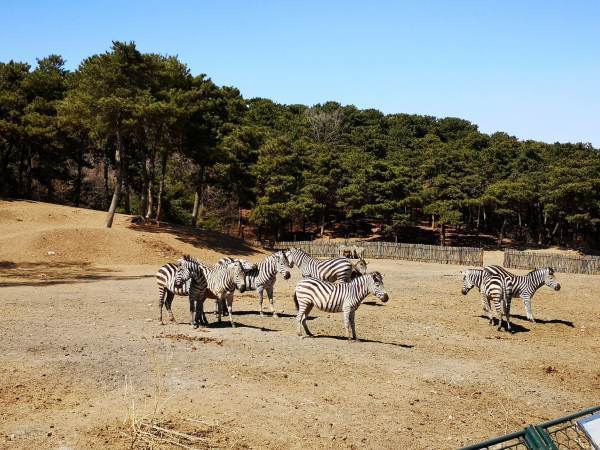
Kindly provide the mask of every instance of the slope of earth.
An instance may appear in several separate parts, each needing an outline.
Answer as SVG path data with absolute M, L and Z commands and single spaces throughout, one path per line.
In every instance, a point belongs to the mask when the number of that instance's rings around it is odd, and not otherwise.
M 210 327 L 194 331 L 187 323 L 187 299 L 177 297 L 173 306 L 178 323 L 157 324 L 156 288 L 153 275 L 159 265 L 174 258 L 156 247 L 169 244 L 176 255 L 185 251 L 214 262 L 221 253 L 238 254 L 256 262 L 262 255 L 218 236 L 196 235 L 183 229 L 157 232 L 129 228 L 126 217 L 120 215 L 115 231 L 122 232 L 124 241 L 112 248 L 113 240 L 90 242 L 94 235 L 73 233 L 73 229 L 102 232 L 103 213 L 24 202 L 1 202 L 0 213 L 0 294 L 5 311 L 0 318 L 0 448 L 129 448 L 144 443 L 133 440 L 129 423 L 150 417 L 164 427 L 198 435 L 195 447 L 260 448 L 379 448 L 434 449 L 454 448 L 600 403 L 600 304 L 597 299 L 600 277 L 558 274 L 562 290 L 541 289 L 532 302 L 538 324 L 526 322 L 521 301 L 514 300 L 514 335 L 494 330 L 482 316 L 477 293 L 461 296 L 460 267 L 400 261 L 372 261 L 369 268 L 381 271 L 391 299 L 385 306 L 370 297 L 357 313 L 357 332 L 362 341 L 351 345 L 343 339 L 342 316 L 315 311 L 308 322 L 315 339 L 298 338 L 291 295 L 300 275 L 294 268 L 291 281 L 277 280 L 275 308 L 283 311 L 280 318 L 258 316 L 255 292 L 237 293 L 234 308 L 235 330 L 226 321 L 219 326 L 209 314 Z M 59 236 L 70 233 L 68 241 L 56 240 L 44 247 L 32 236 Z M 87 249 L 101 252 L 99 265 Z M 498 254 L 488 254 L 485 261 L 497 262 Z M 19 240 L 23 254 L 12 240 Z

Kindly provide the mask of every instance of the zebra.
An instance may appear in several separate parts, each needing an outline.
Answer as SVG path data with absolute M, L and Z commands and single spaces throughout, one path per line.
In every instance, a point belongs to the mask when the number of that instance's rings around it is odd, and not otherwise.
M 363 259 L 361 258 L 356 261 L 357 262 L 352 264 L 352 268 L 351 279 L 353 279 L 359 276 L 363 275 L 367 273 L 367 262 Z
M 304 277 L 312 277 L 333 282 L 346 282 L 350 281 L 352 270 L 352 264 L 350 260 L 346 258 L 340 257 L 324 260 L 318 260 L 313 258 L 301 249 L 292 247 L 284 253 L 290 263 L 290 267 L 296 264 Z
M 460 272 L 463 277 L 463 283 L 462 294 L 467 295 L 470 290 L 474 287 L 478 288 L 481 294 L 481 300 L 484 311 L 489 314 L 489 305 L 488 301 L 481 288 L 484 273 L 484 269 L 469 269 Z
M 303 278 L 295 288 L 294 301 L 297 309 L 298 335 L 304 337 L 312 336 L 307 326 L 306 322 L 308 315 L 314 306 L 321 310 L 328 312 L 343 312 L 345 329 L 349 340 L 357 340 L 355 329 L 355 312 L 367 295 L 374 294 L 385 304 L 389 298 L 384 288 L 382 275 L 378 272 L 372 272 L 358 277 L 347 283 L 334 283 L 310 277 Z
M 510 318 L 510 309 L 512 296 L 513 280 L 509 277 L 485 267 L 482 274 L 481 285 L 482 301 L 485 301 L 484 308 L 487 311 L 490 324 L 494 323 L 492 312 L 492 303 L 498 320 L 498 330 L 502 330 L 502 315 L 506 320 L 506 327 L 507 331 L 511 331 Z
M 231 325 L 235 329 L 235 323 L 233 322 L 232 307 L 233 296 L 230 297 L 228 294 L 236 289 L 243 293 L 246 289 L 245 271 L 240 260 L 222 265 L 216 265 L 210 269 L 205 266 L 205 270 L 208 292 L 207 297 L 214 298 L 217 302 L 217 320 L 221 323 L 221 310 L 220 306 L 225 300 L 227 303 Z
M 560 290 L 561 286 L 554 276 L 554 271 L 552 267 L 537 268 L 524 275 L 515 275 L 505 269 L 505 268 L 495 265 L 484 268 L 493 273 L 501 274 L 511 279 L 513 284 L 512 297 L 520 297 L 524 303 L 526 311 L 527 319 L 534 323 L 535 321 L 532 311 L 531 300 L 538 289 L 544 285 L 548 286 L 556 291 Z
M 163 265 L 156 274 L 156 278 L 159 290 L 159 321 L 163 326 L 163 304 L 166 308 L 169 316 L 169 321 L 175 321 L 171 307 L 173 299 L 175 295 L 183 296 L 185 295 L 189 296 L 190 314 L 190 322 L 195 328 L 203 321 L 201 304 L 203 303 L 206 296 L 207 282 L 205 275 L 193 259 L 186 255 L 178 261 L 178 265 L 170 263 Z
M 278 251 L 268 256 L 257 264 L 255 264 L 255 268 L 246 272 L 245 278 L 246 280 L 246 288 L 249 290 L 256 290 L 259 298 L 259 307 L 260 315 L 263 316 L 263 294 L 266 289 L 269 300 L 271 313 L 274 318 L 278 317 L 278 313 L 274 310 L 273 291 L 277 273 L 281 274 L 285 280 L 290 279 L 290 265 L 283 251 Z M 219 264 L 236 261 L 228 256 L 219 260 Z M 229 294 L 233 296 L 233 292 Z

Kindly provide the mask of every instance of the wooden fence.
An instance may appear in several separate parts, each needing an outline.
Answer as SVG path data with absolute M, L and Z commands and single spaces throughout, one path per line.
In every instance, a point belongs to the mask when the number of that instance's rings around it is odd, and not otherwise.
M 417 244 L 413 244 L 386 242 L 359 242 L 353 241 L 348 244 L 356 245 L 365 249 L 364 254 L 365 259 L 400 259 L 414 261 L 431 262 L 449 264 L 483 266 L 483 252 L 482 248 L 462 247 L 447 247 Z M 292 247 L 301 248 L 313 257 L 338 257 L 338 248 L 342 243 L 336 242 L 332 243 L 307 241 L 297 241 L 295 242 L 274 242 L 274 248 L 280 249 Z
M 511 249 L 504 249 L 504 267 L 531 270 L 537 267 L 552 267 L 556 272 L 587 274 L 600 274 L 600 256 L 568 256 L 554 253 L 545 253 L 526 251 L 519 251 Z

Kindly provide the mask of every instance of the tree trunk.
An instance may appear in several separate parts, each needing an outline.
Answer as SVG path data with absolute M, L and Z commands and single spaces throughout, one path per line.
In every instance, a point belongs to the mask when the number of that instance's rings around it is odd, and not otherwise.
M 109 183 L 109 167 L 110 163 L 107 155 L 104 159 L 103 166 L 104 185 L 105 197 L 105 207 L 108 207 L 110 205 L 110 201 L 111 197 L 110 198 Z
M 152 216 L 153 208 L 153 197 L 154 181 L 155 159 L 154 154 L 146 159 L 146 170 L 148 178 L 147 185 L 147 195 L 146 193 L 147 201 L 147 209 L 145 215 L 147 219 Z
M 443 222 L 440 226 L 440 244 L 441 246 L 445 246 L 446 238 L 446 230 L 445 225 Z
M 434 231 L 436 227 L 435 222 L 435 215 L 432 214 L 431 217 L 431 223 L 432 223 L 431 227 L 432 231 Z
M 83 148 L 79 147 L 78 155 L 77 160 L 77 173 L 74 188 L 74 203 L 77 208 L 80 204 L 81 194 L 82 181 L 83 159 Z
M 116 178 L 115 190 L 114 190 L 109 210 L 107 216 L 106 227 L 111 228 L 114 219 L 114 215 L 120 198 L 123 180 L 123 159 L 125 150 L 118 129 L 116 134 L 117 140 L 117 144 L 115 152 Z
M 500 231 L 498 242 L 498 246 L 501 246 L 504 238 L 505 227 L 506 227 L 507 222 L 506 218 L 504 218 L 502 224 Z
M 32 195 L 32 159 L 31 150 L 29 146 L 28 147 L 26 162 L 26 178 L 25 183 L 26 181 L 26 198 L 31 199 Z
M 198 217 L 201 207 L 202 195 L 203 191 L 204 173 L 205 168 L 202 166 L 198 174 L 198 179 L 197 183 L 192 214 L 192 220 L 191 222 L 194 227 L 197 225 Z
M 127 214 L 131 214 L 131 192 L 129 180 L 129 175 L 127 170 L 126 170 L 124 166 L 122 169 L 123 173 L 122 178 L 123 176 L 124 187 L 125 191 L 124 200 L 124 205 L 125 213 Z
M 165 176 L 166 172 L 167 160 L 168 156 L 166 152 L 162 155 L 161 168 L 161 175 L 159 183 L 159 189 L 157 203 L 156 219 L 158 223 L 160 222 L 162 210 L 162 200 L 164 188 Z

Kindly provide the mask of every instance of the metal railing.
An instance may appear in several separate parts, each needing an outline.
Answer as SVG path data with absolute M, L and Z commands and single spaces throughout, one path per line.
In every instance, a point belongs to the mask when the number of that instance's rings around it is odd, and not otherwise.
M 529 426 L 520 431 L 491 439 L 475 444 L 464 447 L 460 450 L 506 450 L 510 449 L 523 450 L 594 450 L 582 430 L 578 427 L 576 420 L 600 411 L 600 406 L 595 406 L 576 413 L 533 426 Z

